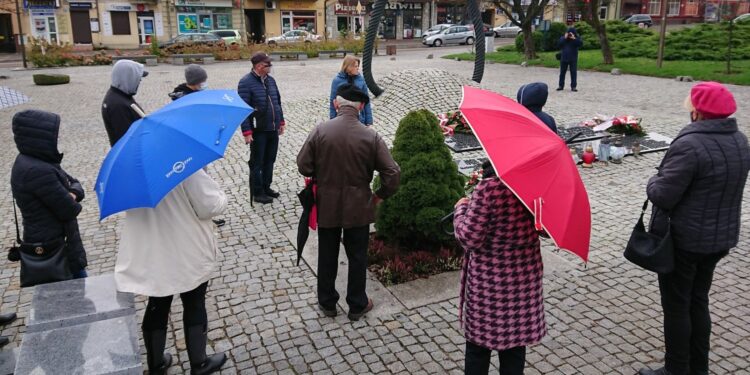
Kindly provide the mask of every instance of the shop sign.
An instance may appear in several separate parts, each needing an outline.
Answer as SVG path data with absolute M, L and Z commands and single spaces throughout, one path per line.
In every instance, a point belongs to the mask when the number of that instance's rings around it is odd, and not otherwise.
M 358 2 L 357 3 L 345 2 L 336 2 L 334 6 L 334 13 L 337 15 L 364 15 L 366 8 Z
M 70 9 L 92 9 L 92 3 L 88 2 L 70 2 L 69 5 Z
M 135 7 L 131 4 L 125 3 L 107 3 L 105 9 L 108 11 L 136 11 Z
M 414 2 L 407 2 L 409 3 L 401 2 L 391 2 L 385 4 L 385 9 L 396 10 L 401 10 L 408 9 L 417 10 L 422 9 L 422 3 Z
M 232 8 L 232 0 L 176 0 L 175 3 L 176 6 L 197 7 L 227 7 Z
M 190 33 L 194 33 L 198 32 L 198 18 L 197 14 L 178 14 L 178 32 L 181 34 Z
M 55 14 L 53 10 L 31 10 L 31 15 L 33 16 L 46 17 L 50 16 L 54 16 Z
M 59 2 L 56 0 L 24 0 L 23 5 L 24 9 L 53 9 L 59 7 Z

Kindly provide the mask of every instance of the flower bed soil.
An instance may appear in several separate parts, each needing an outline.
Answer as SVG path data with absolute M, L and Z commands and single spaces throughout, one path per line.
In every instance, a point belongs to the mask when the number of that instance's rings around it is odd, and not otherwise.
M 433 250 L 422 250 L 406 249 L 386 243 L 372 234 L 370 238 L 368 250 L 368 269 L 385 285 L 394 285 L 447 272 L 460 270 L 463 259 L 463 251 L 457 244 Z

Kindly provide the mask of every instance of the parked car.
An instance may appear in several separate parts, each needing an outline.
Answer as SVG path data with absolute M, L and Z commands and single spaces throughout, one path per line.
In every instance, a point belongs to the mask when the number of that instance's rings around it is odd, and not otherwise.
M 439 33 L 423 39 L 423 45 L 438 47 L 444 44 L 466 44 L 470 45 L 473 44 L 475 39 L 474 32 L 469 26 L 452 26 Z
M 502 25 L 498 26 L 493 29 L 495 37 L 511 37 L 515 38 L 521 31 L 521 27 L 514 25 L 510 20 Z
M 309 43 L 312 42 L 317 42 L 321 41 L 321 36 L 314 34 L 304 30 L 291 30 L 293 31 L 288 31 L 281 35 L 280 36 L 267 38 L 266 43 L 270 45 L 290 43 L 301 42 Z
M 647 27 L 652 27 L 653 23 L 651 16 L 647 14 L 635 14 L 625 20 L 626 23 L 636 24 L 643 24 Z
M 224 30 L 213 30 L 208 32 L 219 37 L 224 40 L 227 46 L 228 45 L 242 44 L 242 40 L 241 35 L 239 30 L 233 30 L 228 29 Z
M 451 24 L 438 24 L 429 28 L 423 35 L 423 40 L 428 37 L 439 33 L 452 26 L 454 26 Z
M 738 16 L 732 21 L 737 22 L 743 21 L 741 22 L 746 22 L 750 21 L 750 13 L 746 13 Z
M 159 48 L 163 48 L 168 47 L 175 44 L 182 43 L 206 44 L 217 43 L 224 44 L 224 40 L 214 34 L 208 33 L 191 33 L 189 34 L 181 34 L 161 44 L 160 44 Z

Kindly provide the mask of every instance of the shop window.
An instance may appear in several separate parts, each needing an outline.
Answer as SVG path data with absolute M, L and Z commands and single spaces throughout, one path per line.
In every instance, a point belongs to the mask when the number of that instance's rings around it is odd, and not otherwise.
M 422 9 L 404 9 L 403 12 L 403 38 L 405 39 L 422 38 Z
M 216 29 L 231 29 L 232 27 L 231 18 L 231 14 L 215 14 L 213 15 L 214 19 L 214 24 Z
M 131 35 L 130 25 L 130 21 L 129 12 L 117 11 L 111 11 L 111 18 L 113 35 Z
M 314 33 L 316 32 L 316 19 L 314 11 L 284 11 L 282 14 L 282 33 L 293 30 L 303 30 Z

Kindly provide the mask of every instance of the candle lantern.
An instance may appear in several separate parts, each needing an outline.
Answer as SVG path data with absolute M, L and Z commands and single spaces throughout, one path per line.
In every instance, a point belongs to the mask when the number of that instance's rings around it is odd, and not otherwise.
M 639 141 L 635 140 L 632 146 L 632 152 L 633 156 L 639 156 L 641 152 L 641 147 Z
M 583 163 L 582 167 L 587 168 L 591 168 L 594 161 L 596 157 L 593 151 L 593 148 L 591 144 L 589 144 L 585 147 L 584 152 L 582 156 L 583 162 Z
M 624 157 L 627 151 L 622 142 L 622 138 L 617 138 L 614 143 L 610 151 L 610 155 L 613 163 L 617 164 L 621 164 Z
M 606 163 L 609 161 L 610 153 L 610 146 L 611 148 L 609 137 L 607 137 L 609 136 L 605 137 L 600 141 L 599 148 L 598 158 L 600 162 L 602 162 Z

